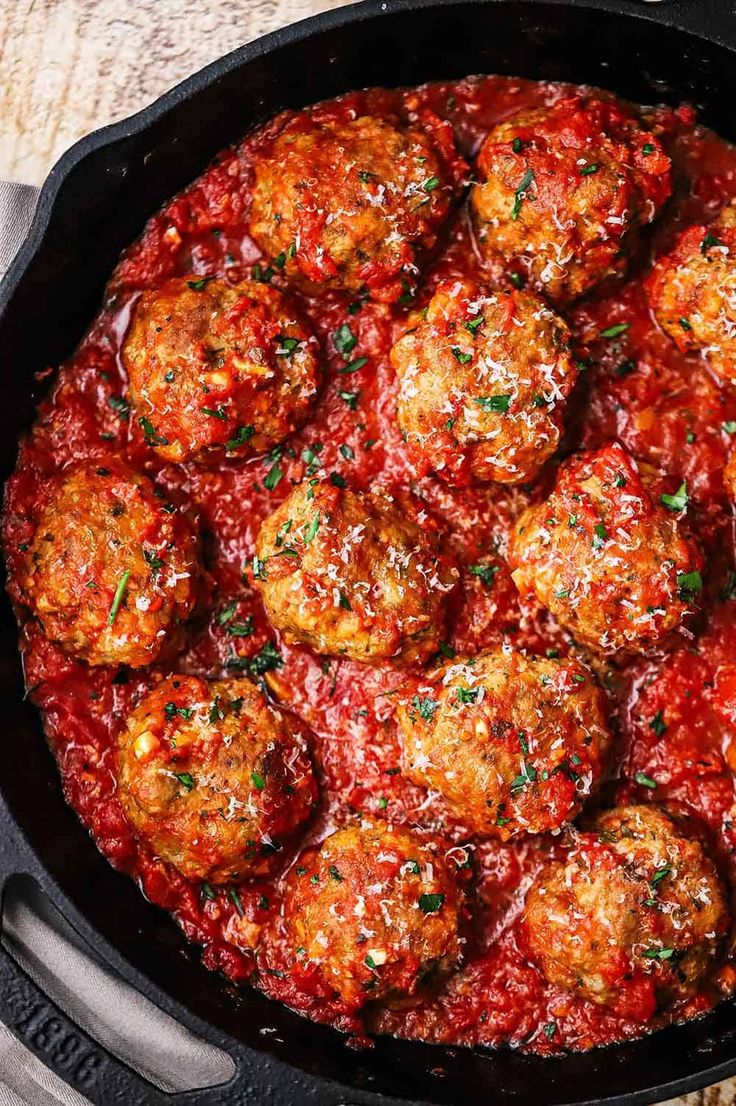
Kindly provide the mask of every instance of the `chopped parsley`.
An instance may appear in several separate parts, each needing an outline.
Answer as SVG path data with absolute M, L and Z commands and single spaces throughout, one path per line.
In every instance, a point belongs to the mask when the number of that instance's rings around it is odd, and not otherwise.
M 681 512 L 686 510 L 688 505 L 688 496 L 686 483 L 684 481 L 674 495 L 664 494 L 660 495 L 660 500 L 663 505 L 669 509 L 676 512 Z
M 723 242 L 716 236 L 710 232 L 707 232 L 704 237 L 701 243 L 700 250 L 701 254 L 706 255 L 708 250 L 713 247 L 722 246 Z
M 108 616 L 108 625 L 113 626 L 125 594 L 131 575 L 131 570 L 125 570 L 119 579 L 110 609 Z
M 430 697 L 421 698 L 416 694 L 411 701 L 412 707 L 424 721 L 431 721 L 435 713 L 439 707 L 438 701 Z
M 438 893 L 424 893 L 419 897 L 418 904 L 420 910 L 426 914 L 435 913 L 440 910 L 444 902 L 445 898 L 444 894 Z
M 355 347 L 357 343 L 357 338 L 347 323 L 343 323 L 333 335 L 333 343 L 337 351 L 347 360 L 351 352 Z
M 256 431 L 253 425 L 239 427 L 234 437 L 226 442 L 225 446 L 225 450 L 229 452 L 235 450 L 250 441 Z
M 658 785 L 657 781 L 643 772 L 640 771 L 636 773 L 634 778 L 636 783 L 641 786 L 651 790 L 656 789 Z
M 283 472 L 277 460 L 275 461 L 264 478 L 263 483 L 265 488 L 270 491 L 275 489 L 283 477 Z
M 468 364 L 472 359 L 472 353 L 463 351 L 458 347 L 452 347 L 451 352 L 459 364 Z
M 655 734 L 657 737 L 661 737 L 667 730 L 667 726 L 663 719 L 663 715 L 661 710 L 659 710 L 652 719 L 649 724 L 650 728 Z
M 703 584 L 702 577 L 699 571 L 695 571 L 688 573 L 677 573 L 677 585 L 680 596 L 683 600 L 688 600 L 701 591 Z
M 367 364 L 369 359 L 367 356 L 361 356 L 356 358 L 337 370 L 339 374 L 351 374 L 356 372 Z
M 592 163 L 582 168 L 580 172 L 582 176 L 591 175 L 597 173 L 600 167 L 598 163 Z
M 251 779 L 253 784 L 257 790 L 261 791 L 265 788 L 266 782 L 263 776 L 255 771 L 251 771 Z
M 456 696 L 459 703 L 466 704 L 471 704 L 476 702 L 479 692 L 479 688 L 474 688 L 458 687 L 456 690 Z
M 138 421 L 144 433 L 146 444 L 152 446 L 161 446 L 169 444 L 168 439 L 158 434 L 150 421 L 146 417 L 141 416 Z
M 620 324 L 615 324 L 601 331 L 600 332 L 600 337 L 606 339 L 613 339 L 625 333 L 630 328 L 630 323 L 618 323 Z
M 496 574 L 500 571 L 500 566 L 481 563 L 469 567 L 469 573 L 474 576 L 478 577 L 486 587 L 490 589 L 494 583 Z
M 187 791 L 191 791 L 195 787 L 195 782 L 191 774 L 186 772 L 184 772 L 175 774 L 178 780 Z
M 527 169 L 514 192 L 514 201 L 511 215 L 513 221 L 516 221 L 519 217 L 524 200 L 527 198 L 527 190 L 536 178 L 532 169 Z
M 476 398 L 474 401 L 482 410 L 490 412 L 506 413 L 509 409 L 509 405 L 511 397 L 510 394 L 501 394 Z
M 309 544 L 315 537 L 319 529 L 320 523 L 320 511 L 318 510 L 313 517 L 309 524 L 304 526 L 303 533 L 303 539 L 305 544 Z

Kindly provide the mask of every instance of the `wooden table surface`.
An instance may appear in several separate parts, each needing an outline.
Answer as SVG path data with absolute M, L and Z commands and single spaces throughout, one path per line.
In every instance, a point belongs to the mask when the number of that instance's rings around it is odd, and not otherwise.
M 343 5 L 341 0 L 126 0 L 0 0 L 0 178 L 40 185 L 53 162 L 77 137 L 140 109 L 178 81 L 224 53 L 261 34 L 314 13 Z M 679 1106 L 735 1106 L 736 1079 L 676 1101 Z M 533 1105 L 533 1088 L 528 1099 Z

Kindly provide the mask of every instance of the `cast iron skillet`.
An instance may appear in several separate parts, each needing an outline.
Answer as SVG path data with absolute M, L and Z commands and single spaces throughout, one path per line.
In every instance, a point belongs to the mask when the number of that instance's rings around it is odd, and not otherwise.
M 141 231 L 145 221 L 168 197 L 200 173 L 217 150 L 285 107 L 298 107 L 360 86 L 405 84 L 489 72 L 599 84 L 638 102 L 694 102 L 709 125 L 736 141 L 736 19 L 727 0 L 680 0 L 658 3 L 624 0 L 370 0 L 363 4 L 318 16 L 241 48 L 186 81 L 143 112 L 81 140 L 55 165 L 44 187 L 30 235 L 0 289 L 0 356 L 5 397 L 0 414 L 0 474 L 4 480 L 14 465 L 18 437 L 31 423 L 38 394 L 33 374 L 69 356 L 99 304 L 105 281 L 122 249 Z M 151 999 L 201 1036 L 229 1050 L 238 1068 L 233 1081 L 225 1086 L 173 1096 L 176 1103 L 340 1106 L 399 1102 L 492 1106 L 655 1102 L 717 1081 L 736 1072 L 736 1004 L 724 1003 L 707 1017 L 629 1044 L 549 1061 L 512 1053 L 442 1048 L 381 1038 L 370 1051 L 351 1051 L 337 1033 L 304 1020 L 247 988 L 239 998 L 223 980 L 203 969 L 168 915 L 148 904 L 132 882 L 112 871 L 66 805 L 35 712 L 24 700 L 14 618 L 3 596 L 0 612 L 0 692 L 4 733 L 0 770 L 0 882 L 19 871 L 32 874 L 90 945 Z M 47 1063 L 99 1105 L 172 1102 L 67 1022 L 4 952 L 0 949 L 0 1015 Z M 93 1059 L 77 1065 L 50 1042 L 73 1036 Z

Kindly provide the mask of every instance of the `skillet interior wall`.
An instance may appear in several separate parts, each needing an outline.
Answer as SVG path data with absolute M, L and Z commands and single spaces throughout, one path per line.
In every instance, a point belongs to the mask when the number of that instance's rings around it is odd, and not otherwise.
M 215 64 L 216 79 L 196 92 L 181 90 L 169 111 L 135 122 L 127 134 L 100 150 L 95 140 L 61 187 L 42 249 L 33 259 L 0 326 L 0 360 L 6 392 L 0 459 L 3 480 L 13 468 L 18 435 L 30 424 L 39 393 L 31 385 L 33 374 L 70 354 L 102 298 L 105 282 L 120 252 L 162 202 L 200 172 L 217 150 L 286 106 L 300 106 L 358 86 L 410 84 L 483 72 L 596 83 L 641 103 L 693 101 L 701 110 L 703 120 L 728 138 L 735 138 L 731 95 L 733 54 L 648 21 L 564 5 L 494 1 L 419 8 L 409 2 L 387 15 L 325 32 L 313 41 L 290 40 L 275 57 L 258 57 L 244 69 L 229 61 Z M 0 685 L 7 738 L 1 780 L 12 814 L 49 871 L 92 925 L 156 983 L 206 1020 L 259 1049 L 266 1048 L 304 1069 L 351 1084 L 431 1102 L 486 1102 L 493 1086 L 495 1102 L 524 1101 L 531 1081 L 537 1103 L 578 1102 L 640 1086 L 668 1083 L 703 1063 L 692 1058 L 703 1047 L 704 1026 L 690 1025 L 608 1052 L 573 1057 L 560 1064 L 507 1054 L 493 1058 L 384 1040 L 371 1053 L 353 1053 L 330 1031 L 306 1022 L 253 991 L 234 1002 L 225 983 L 196 965 L 196 957 L 168 917 L 147 904 L 131 882 L 113 873 L 63 802 L 53 762 L 41 739 L 37 713 L 23 703 L 14 621 L 4 599 L 0 629 Z M 730 1007 L 717 1010 L 709 1022 L 712 1064 L 725 1060 L 729 1052 L 718 1031 L 736 1029 L 736 1015 Z M 439 1064 L 448 1074 L 444 1081 L 427 1073 Z M 264 1038 L 258 1032 L 263 1024 L 277 1028 L 277 1034 Z

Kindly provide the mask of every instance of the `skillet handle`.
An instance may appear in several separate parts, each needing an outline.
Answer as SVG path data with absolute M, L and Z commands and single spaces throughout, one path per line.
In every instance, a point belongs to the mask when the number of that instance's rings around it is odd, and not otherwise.
M 26 235 L 34 214 L 40 190 L 34 186 L 0 180 L 0 280 L 8 268 Z
M 32 1106 L 47 1099 L 38 1096 L 38 1081 L 45 1086 L 58 1078 L 71 1085 L 58 1088 L 63 1101 L 71 1096 L 74 1106 L 149 1103 L 153 1106 L 178 1100 L 178 1092 L 197 1106 L 211 1106 L 230 1101 L 237 1065 L 226 1051 L 195 1036 L 120 977 L 90 949 L 30 875 L 11 875 L 3 889 L 2 930 L 0 949 L 0 1018 L 10 1033 L 0 1031 L 0 1082 L 11 1080 L 11 1090 Z

